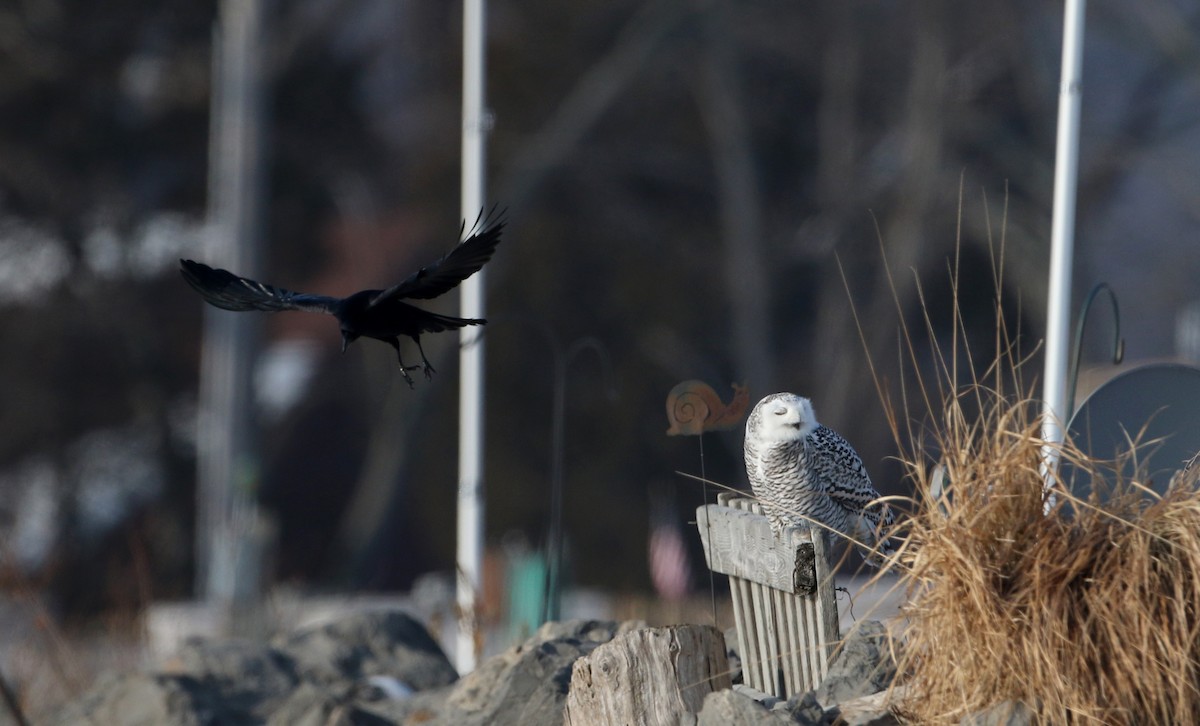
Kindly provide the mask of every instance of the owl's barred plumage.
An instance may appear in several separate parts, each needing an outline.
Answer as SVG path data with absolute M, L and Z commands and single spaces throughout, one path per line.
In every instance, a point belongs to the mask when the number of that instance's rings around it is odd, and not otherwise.
M 744 451 L 747 474 L 753 492 L 763 507 L 773 531 L 778 537 L 786 526 L 811 526 L 812 519 L 870 548 L 876 547 L 880 536 L 894 526 L 894 517 L 888 505 L 875 501 L 881 496 L 873 486 L 859 455 L 841 435 L 817 422 L 810 400 L 791 393 L 776 393 L 763 398 L 754 408 L 747 420 Z M 868 564 L 879 567 L 882 555 L 892 554 L 890 545 L 885 541 L 878 545 L 878 552 L 863 550 Z

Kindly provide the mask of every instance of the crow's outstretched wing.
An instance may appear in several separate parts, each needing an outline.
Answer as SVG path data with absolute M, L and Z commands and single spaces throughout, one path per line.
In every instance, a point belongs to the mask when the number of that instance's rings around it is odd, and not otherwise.
M 481 268 L 493 255 L 506 222 L 503 211 L 497 215 L 494 210 L 476 224 L 470 235 L 439 260 L 422 268 L 398 284 L 380 292 L 370 301 L 370 307 L 386 300 L 407 298 L 414 299 L 430 299 L 435 298 L 454 288 Z
M 219 308 L 234 311 L 246 311 L 253 310 L 273 312 L 293 310 L 328 313 L 333 315 L 338 299 L 326 296 L 297 293 L 237 276 L 225 269 L 215 269 L 201 263 L 181 259 L 181 275 L 207 302 Z

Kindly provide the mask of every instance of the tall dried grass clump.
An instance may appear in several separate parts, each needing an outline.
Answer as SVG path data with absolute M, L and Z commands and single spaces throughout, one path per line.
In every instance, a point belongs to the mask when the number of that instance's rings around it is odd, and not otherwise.
M 1043 488 L 1041 423 L 1030 400 L 1014 402 L 975 387 L 968 395 L 977 411 L 970 419 L 964 412 L 962 395 L 950 399 L 936 437 L 947 484 L 936 498 L 930 494 L 934 470 L 915 456 L 908 464 L 919 495 L 910 525 L 903 578 L 909 590 L 905 653 L 900 670 L 908 684 L 902 708 L 919 722 L 946 723 L 1002 701 L 1022 702 L 1039 714 L 1042 723 L 1200 723 L 1200 499 L 1195 475 L 1181 477 L 1167 495 L 1157 499 L 1135 480 L 1118 481 L 1101 497 L 1093 493 L 1086 501 L 1060 490 L 1048 504 Z M 1084 474 L 1114 476 L 1122 467 L 1091 460 L 1066 443 L 1058 454 Z
M 1156 444 L 1132 438 L 1129 452 L 1112 462 L 1092 459 L 1069 441 L 1051 447 L 1059 461 L 1074 469 L 1074 481 L 1087 480 L 1094 492 L 1082 499 L 1060 485 L 1047 496 L 1041 404 L 1026 392 L 1021 372 L 1030 359 L 1021 357 L 1003 315 L 1004 232 L 996 249 L 989 237 L 995 298 L 995 359 L 978 375 L 958 303 L 959 259 L 949 269 L 953 301 L 949 348 L 940 346 L 918 279 L 916 285 L 935 371 L 932 383 L 922 375 L 917 346 L 892 283 L 901 334 L 901 371 L 907 358 L 915 379 L 900 384 L 904 416 L 898 416 L 876 371 L 871 369 L 897 443 L 913 453 L 901 457 L 916 495 L 901 527 L 905 542 L 889 565 L 908 593 L 897 682 L 898 711 L 918 723 L 958 723 L 962 718 L 1007 701 L 1026 705 L 1042 724 L 1200 724 L 1200 465 L 1176 476 L 1165 496 L 1155 495 L 1138 466 L 1137 449 Z M 928 416 L 927 437 L 915 430 L 908 392 L 916 388 Z M 865 350 L 869 351 L 857 311 L 853 312 Z M 965 372 L 973 383 L 960 387 L 960 372 Z M 894 280 L 883 254 L 888 281 Z

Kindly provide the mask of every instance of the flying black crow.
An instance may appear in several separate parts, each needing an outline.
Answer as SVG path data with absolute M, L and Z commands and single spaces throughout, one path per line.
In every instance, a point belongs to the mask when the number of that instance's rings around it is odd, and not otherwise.
M 234 311 L 255 310 L 273 312 L 292 310 L 326 313 L 337 318 L 341 331 L 344 351 L 358 337 L 374 338 L 389 344 L 396 350 L 402 374 L 411 387 L 413 382 L 408 370 L 416 370 L 418 366 L 405 367 L 400 353 L 399 336 L 404 335 L 414 339 L 422 358 L 422 367 L 427 379 L 435 372 L 425 355 L 420 342 L 420 335 L 486 323 L 484 319 L 462 318 L 433 313 L 406 303 L 405 299 L 433 299 L 445 293 L 479 270 L 493 255 L 506 221 L 502 213 L 490 214 L 476 223 L 469 236 L 439 260 L 420 269 L 398 284 L 384 290 L 364 290 L 343 298 L 294 292 L 240 277 L 224 269 L 215 269 L 201 263 L 181 259 L 181 272 L 185 280 L 209 303 L 219 308 Z

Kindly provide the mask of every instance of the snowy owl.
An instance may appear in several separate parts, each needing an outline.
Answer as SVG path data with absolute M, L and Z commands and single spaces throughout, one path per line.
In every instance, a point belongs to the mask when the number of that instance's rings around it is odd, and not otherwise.
M 752 491 L 762 505 L 774 534 L 778 537 L 786 526 L 812 526 L 808 520 L 814 520 L 870 548 L 875 546 L 881 533 L 891 528 L 895 521 L 891 511 L 884 503 L 871 503 L 881 496 L 872 485 L 860 457 L 841 435 L 817 422 L 810 400 L 787 392 L 768 395 L 754 407 L 747 421 L 744 448 L 745 464 Z M 882 561 L 880 554 L 863 550 L 869 565 L 879 566 Z M 886 541 L 879 549 L 885 555 L 892 553 Z

